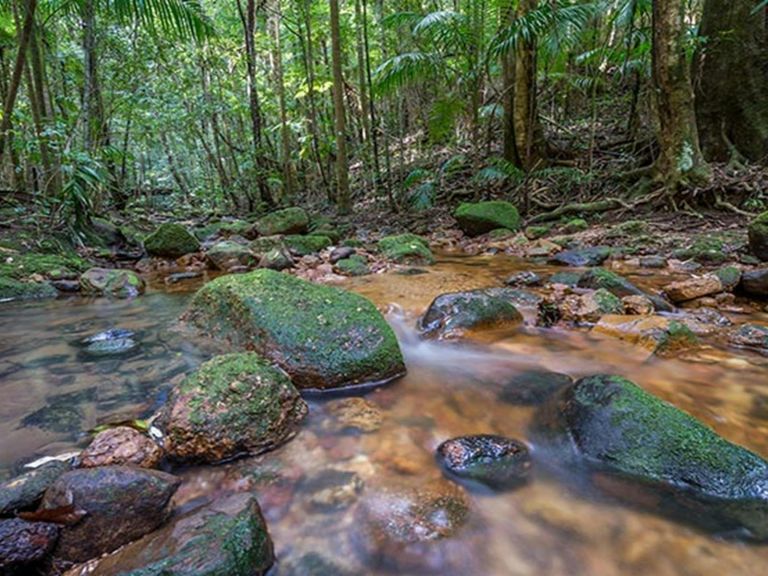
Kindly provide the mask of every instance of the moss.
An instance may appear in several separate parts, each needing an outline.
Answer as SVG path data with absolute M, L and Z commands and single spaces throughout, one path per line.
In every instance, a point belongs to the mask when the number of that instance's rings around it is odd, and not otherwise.
M 361 241 L 357 239 L 347 239 L 342 242 L 342 246 L 356 248 L 360 248 L 364 247 L 365 244 Z
M 424 238 L 413 234 L 407 233 L 398 235 L 384 237 L 378 242 L 378 247 L 382 254 L 387 258 L 398 263 L 421 264 L 430 264 L 434 262 L 434 258 L 427 242 Z
M 73 253 L 59 254 L 19 253 L 4 256 L 0 263 L 0 276 L 19 280 L 35 274 L 41 275 L 49 278 L 56 279 L 66 276 L 75 276 L 79 273 L 89 268 L 88 262 Z
M 497 228 L 490 231 L 488 236 L 492 239 L 497 240 L 508 238 L 514 234 L 514 232 L 508 229 L 504 228 Z
M 336 268 L 342 273 L 349 276 L 361 276 L 369 274 L 370 272 L 366 258 L 360 255 L 354 254 L 347 258 L 341 260 L 336 263 Z
M 285 245 L 292 251 L 298 255 L 303 256 L 317 253 L 332 245 L 332 241 L 328 236 L 314 235 L 291 235 L 285 236 L 284 241 Z
M 623 222 L 614 226 L 608 231 L 607 236 L 611 238 L 631 236 L 642 235 L 648 230 L 648 226 L 647 222 L 640 220 L 628 220 L 630 221 Z
M 663 356 L 671 356 L 681 351 L 699 345 L 699 338 L 684 324 L 673 320 L 669 324 L 667 329 L 659 340 L 655 352 L 656 355 Z
M 761 260 L 768 261 L 768 211 L 761 214 L 754 220 L 750 224 L 748 230 L 749 246 L 755 256 Z
M 726 266 L 715 271 L 714 273 L 720 280 L 723 286 L 727 290 L 732 290 L 738 285 L 741 280 L 742 273 L 741 269 L 734 266 Z
M 461 335 L 465 330 L 469 330 L 516 325 L 522 322 L 522 317 L 513 302 L 518 291 L 504 288 L 488 289 L 443 294 L 434 299 L 419 323 L 420 328 L 426 335 L 444 337 Z
M 144 240 L 144 247 L 149 255 L 154 256 L 173 258 L 177 258 L 189 253 L 197 252 L 200 248 L 200 243 L 184 226 L 174 223 L 164 223 L 158 227 L 155 231 Z
M 551 225 L 533 225 L 525 228 L 525 236 L 530 239 L 533 240 L 541 238 L 545 236 L 549 233 L 551 229 Z
M 587 230 L 589 226 L 586 220 L 579 218 L 575 218 L 565 223 L 563 227 L 563 231 L 570 234 Z
M 649 479 L 686 483 L 704 491 L 713 491 L 720 496 L 739 497 L 741 486 L 734 478 L 755 477 L 757 470 L 763 478 L 768 474 L 768 464 L 754 454 L 725 440 L 691 416 L 646 392 L 628 380 L 620 377 L 599 375 L 583 379 L 570 389 L 568 399 L 567 418 L 578 447 L 582 452 L 621 473 Z
M 193 299 L 186 317 L 193 325 L 216 337 L 228 339 L 237 348 L 254 350 L 275 361 L 288 372 L 299 388 L 332 388 L 388 380 L 405 372 L 402 357 L 395 334 L 373 304 L 361 296 L 333 287 L 316 285 L 285 274 L 268 270 L 258 270 L 248 274 L 218 278 L 201 289 Z
M 270 236 L 278 234 L 302 234 L 307 231 L 309 224 L 309 218 L 304 208 L 292 207 L 273 212 L 261 218 L 256 222 L 255 227 L 260 236 Z
M 490 201 L 477 203 L 464 203 L 459 206 L 454 213 L 454 217 L 457 221 L 460 227 L 466 234 L 474 236 L 486 233 L 497 228 L 504 228 L 514 231 L 519 230 L 521 220 L 517 209 L 513 204 L 503 201 Z
M 623 310 L 623 303 L 619 298 L 607 290 L 602 288 L 600 288 L 594 292 L 593 297 L 599 308 L 599 314 L 620 314 Z
M 0 300 L 16 300 L 39 299 L 55 297 L 58 293 L 54 287 L 46 282 L 41 283 L 31 282 L 23 282 L 10 278 L 0 276 Z
M 579 282 L 583 275 L 583 273 L 575 272 L 559 272 L 552 275 L 547 281 L 551 284 L 561 284 L 567 286 L 573 287 L 577 286 Z
M 262 255 L 276 249 L 284 248 L 283 237 L 279 235 L 275 235 L 273 236 L 268 236 L 257 238 L 250 243 L 249 246 L 250 250 L 255 254 Z

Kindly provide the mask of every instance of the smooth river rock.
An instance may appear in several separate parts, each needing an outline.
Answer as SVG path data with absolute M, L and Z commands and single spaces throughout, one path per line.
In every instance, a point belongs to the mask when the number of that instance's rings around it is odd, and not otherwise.
M 151 438 L 132 428 L 125 426 L 119 426 L 100 432 L 80 455 L 80 466 L 84 468 L 118 465 L 130 465 L 145 468 L 156 468 L 163 457 L 163 451 Z
M 448 473 L 456 477 L 485 485 L 491 488 L 503 490 L 519 486 L 526 481 L 531 465 L 531 461 L 528 449 L 524 444 L 516 440 L 496 435 L 475 435 L 450 439 L 442 443 L 436 451 L 438 461 Z
M 296 435 L 300 423 L 307 414 L 307 406 L 286 374 L 255 353 L 236 353 L 216 357 L 203 365 L 174 388 L 168 401 L 155 421 L 155 425 L 164 432 L 164 446 L 167 454 L 172 460 L 201 463 L 215 463 L 243 455 L 253 455 L 272 450 Z
M 491 328 L 513 327 L 522 323 L 523 317 L 513 302 L 513 297 L 518 291 L 506 288 L 491 288 L 443 294 L 435 298 L 419 321 L 419 329 L 426 337 L 450 338 L 459 337 L 470 331 Z
M 618 486 L 613 493 L 623 498 L 637 498 L 636 503 L 650 505 L 658 512 L 666 513 L 709 530 L 760 540 L 768 540 L 768 462 L 753 452 L 731 443 L 688 414 L 648 393 L 625 378 L 611 375 L 596 375 L 581 379 L 551 399 L 539 413 L 535 430 L 538 445 L 554 453 L 563 467 L 584 466 L 597 478 L 606 478 L 602 485 Z
M 768 268 L 762 268 L 744 272 L 742 276 L 740 287 L 747 295 L 759 298 L 768 298 Z
M 59 537 L 60 527 L 54 524 L 41 522 L 29 522 L 15 518 L 0 520 L 0 574 L 7 576 L 17 576 L 41 574 L 48 573 L 41 564 L 53 550 Z
M 405 374 L 405 368 L 401 352 L 394 333 L 374 304 L 362 296 L 337 288 L 312 284 L 284 273 L 267 270 L 259 270 L 248 274 L 221 277 L 203 287 L 193 298 L 184 318 L 189 324 L 239 350 L 251 350 L 261 354 L 285 370 L 299 389 L 325 390 L 384 383 Z
M 88 469 L 79 469 L 68 472 L 57 479 L 46 492 L 40 510 L 61 508 L 71 506 L 82 517 L 77 523 L 63 527 L 55 555 L 69 561 L 80 562 L 114 550 L 154 530 L 168 518 L 170 500 L 181 481 L 174 476 L 161 472 L 123 466 L 110 466 Z

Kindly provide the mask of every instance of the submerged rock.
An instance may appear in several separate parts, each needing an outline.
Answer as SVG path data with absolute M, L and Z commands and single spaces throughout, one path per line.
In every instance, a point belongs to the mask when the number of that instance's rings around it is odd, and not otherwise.
M 365 433 L 374 432 L 380 428 L 383 420 L 383 416 L 380 409 L 368 400 L 358 397 L 352 397 L 329 401 L 325 406 L 325 410 L 330 418 L 325 422 L 323 427 L 338 433 L 349 431 L 355 431 Z
M 166 520 L 169 514 L 169 502 L 180 482 L 175 476 L 161 472 L 123 466 L 110 466 L 88 469 L 79 469 L 68 472 L 59 477 L 46 492 L 40 510 L 49 510 L 71 506 L 83 517 L 75 524 L 64 526 L 56 551 L 56 556 L 68 561 L 81 562 L 114 550 L 154 530 Z
M 529 405 L 539 405 L 557 391 L 572 383 L 571 376 L 545 370 L 528 370 L 513 376 L 504 384 L 499 397 L 502 401 L 514 404 Z
M 71 468 L 70 464 L 66 462 L 53 461 L 0 484 L 0 515 L 9 515 L 17 511 L 31 508 L 39 502 L 50 485 Z
M 144 240 L 144 247 L 147 253 L 151 256 L 155 256 L 175 259 L 190 253 L 198 252 L 200 249 L 200 244 L 196 237 L 182 225 L 175 223 L 164 223 L 158 227 L 155 231 Z
M 744 324 L 731 331 L 729 335 L 729 342 L 734 346 L 754 349 L 761 352 L 768 353 L 768 326 L 756 324 Z
M 419 328 L 425 336 L 444 338 L 459 337 L 468 331 L 486 328 L 512 327 L 522 323 L 523 317 L 513 303 L 509 293 L 515 290 L 503 288 L 492 288 L 442 294 L 435 298 L 419 321 Z
M 273 545 L 256 499 L 250 494 L 240 493 L 225 497 L 203 507 L 175 518 L 166 526 L 125 547 L 116 553 L 101 560 L 91 574 L 97 576 L 264 576 L 274 562 Z
M 495 435 L 476 435 L 456 438 L 445 441 L 437 449 L 436 453 L 439 463 L 451 474 L 457 477 L 480 483 L 495 489 L 506 489 L 516 487 L 526 481 L 531 465 L 530 456 L 527 447 L 519 441 Z
M 206 251 L 206 258 L 215 269 L 225 271 L 235 266 L 249 266 L 254 265 L 257 261 L 255 257 L 248 247 L 233 241 L 229 240 L 218 242 Z
M 563 320 L 572 321 L 582 323 L 593 323 L 598 321 L 603 315 L 610 314 L 619 314 L 623 312 L 623 304 L 619 298 L 605 289 L 601 288 L 581 295 L 568 295 L 560 304 L 560 315 Z
M 373 304 L 362 296 L 336 288 L 312 284 L 289 275 L 268 270 L 259 270 L 245 275 L 220 277 L 202 288 L 194 297 L 184 317 L 190 324 L 217 338 L 229 341 L 235 348 L 253 350 L 273 361 L 286 371 L 299 389 L 330 389 L 385 382 L 405 374 L 405 368 L 399 346 L 393 331 Z
M 549 261 L 554 264 L 578 267 L 583 267 L 600 266 L 611 254 L 611 248 L 604 246 L 596 246 L 562 251 L 554 255 Z
M 679 303 L 721 292 L 725 289 L 722 282 L 718 276 L 711 274 L 672 283 L 664 287 L 664 292 L 671 301 L 675 303 Z
M 145 283 L 143 279 L 134 272 L 129 270 L 119 269 L 92 268 L 81 275 L 80 280 L 81 292 L 88 294 L 113 296 L 119 298 L 128 298 L 137 296 L 145 292 Z
M 475 236 L 489 232 L 495 229 L 503 228 L 514 232 L 520 228 L 520 217 L 517 209 L 513 204 L 503 201 L 488 201 L 476 203 L 464 203 L 459 206 L 454 213 L 454 217 L 462 231 L 469 236 Z
M 737 532 L 760 541 L 768 538 L 768 462 L 751 452 L 726 440 L 688 414 L 646 392 L 633 383 L 619 376 L 597 375 L 581 379 L 551 400 L 539 415 L 537 431 L 541 434 L 541 440 L 569 454 L 563 465 L 579 463 L 600 474 L 605 474 L 622 483 L 631 483 L 634 488 L 616 491 L 623 497 L 640 496 L 639 502 L 648 502 L 641 492 L 645 489 L 661 511 L 681 515 L 683 519 L 720 532 Z
M 82 351 L 83 355 L 91 357 L 104 357 L 125 355 L 135 351 L 139 347 L 139 343 L 134 339 L 135 333 L 129 330 L 123 329 L 111 329 L 83 339 L 79 343 L 82 347 Z
M 763 261 L 768 261 L 768 211 L 764 212 L 751 222 L 748 229 L 749 245 L 753 255 Z
M 125 426 L 119 426 L 100 432 L 80 455 L 80 466 L 84 468 L 118 465 L 131 465 L 143 468 L 157 468 L 163 456 L 163 451 L 152 439 L 132 428 Z
M 323 470 L 301 483 L 301 491 L 307 495 L 307 503 L 310 509 L 320 512 L 330 512 L 346 508 L 355 503 L 363 489 L 364 484 L 359 475 L 353 472 L 330 468 Z
M 469 505 L 464 491 L 454 483 L 442 480 L 432 482 L 415 487 L 390 485 L 366 492 L 357 509 L 357 528 L 355 535 L 364 561 L 373 568 L 382 567 L 404 573 L 420 574 L 427 573 L 463 573 L 459 570 L 465 561 L 465 551 L 451 540 L 465 524 L 469 515 Z
M 382 254 L 388 259 L 401 264 L 419 265 L 432 264 L 434 259 L 428 243 L 423 237 L 407 233 L 393 236 L 387 236 L 380 239 L 378 247 Z
M 686 350 L 696 347 L 700 342 L 692 327 L 699 331 L 700 326 L 693 320 L 674 320 L 666 317 L 654 316 L 606 315 L 600 319 L 593 329 L 593 333 L 605 335 L 638 345 L 653 354 L 663 357 L 671 357 Z
M 209 361 L 175 387 L 155 423 L 164 433 L 165 449 L 169 457 L 178 461 L 215 463 L 245 454 L 257 454 L 274 449 L 296 435 L 300 421 L 307 415 L 307 406 L 286 374 L 255 353 L 240 353 L 220 356 Z
M 45 573 L 44 567 L 40 565 L 52 552 L 58 540 L 60 529 L 56 524 L 40 522 L 29 522 L 16 518 L 0 520 L 0 573 L 11 576 L 15 575 Z

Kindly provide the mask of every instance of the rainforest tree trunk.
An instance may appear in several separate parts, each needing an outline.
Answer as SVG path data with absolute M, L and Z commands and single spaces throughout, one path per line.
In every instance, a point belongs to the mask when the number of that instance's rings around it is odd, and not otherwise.
M 655 0 L 653 4 L 653 79 L 656 96 L 659 154 L 655 165 L 657 179 L 672 193 L 682 185 L 703 183 L 709 179 L 709 170 L 701 152 L 696 124 L 689 63 L 686 56 L 686 41 L 685 2 L 681 0 Z
M 728 161 L 736 154 L 755 162 L 768 162 L 768 6 L 755 11 L 757 0 L 705 0 L 699 34 L 706 40 L 696 55 L 696 114 L 702 151 L 706 159 L 712 161 Z
M 351 209 L 351 201 L 349 187 L 347 158 L 346 153 L 346 124 L 344 100 L 344 81 L 342 71 L 342 56 L 339 17 L 339 7 L 338 0 L 330 0 L 330 16 L 332 49 L 334 120 L 336 147 L 336 170 L 337 176 L 336 180 L 337 188 L 336 199 L 340 213 L 348 213 Z

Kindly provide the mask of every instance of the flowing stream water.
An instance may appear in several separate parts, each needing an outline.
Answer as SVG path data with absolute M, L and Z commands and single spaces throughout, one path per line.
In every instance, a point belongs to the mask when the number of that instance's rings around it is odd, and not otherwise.
M 419 340 L 413 327 L 418 316 L 438 293 L 499 285 L 510 272 L 537 267 L 511 258 L 443 256 L 427 273 L 374 275 L 348 281 L 346 287 L 367 296 L 384 310 L 399 336 L 409 374 L 390 386 L 368 393 L 365 398 L 382 413 L 380 427 L 366 434 L 333 427 L 325 399 L 309 399 L 310 414 L 297 437 L 277 451 L 219 466 L 181 470 L 184 482 L 175 499 L 182 509 L 230 491 L 252 490 L 258 496 L 272 536 L 280 566 L 313 551 L 337 563 L 339 574 L 423 573 L 489 575 L 762 575 L 768 571 L 768 547 L 721 538 L 667 518 L 656 510 L 631 506 L 594 486 L 576 472 L 562 471 L 528 435 L 535 408 L 501 402 L 498 396 L 502 383 L 518 371 L 541 367 L 577 377 L 597 373 L 618 373 L 701 419 L 726 438 L 768 457 L 768 359 L 745 351 L 705 347 L 687 360 L 659 360 L 628 344 L 576 330 L 543 330 L 528 326 L 509 332 L 486 333 L 482 339 L 460 344 Z M 0 477 L 10 476 L 33 458 L 70 451 L 88 443 L 87 430 L 102 422 L 148 416 L 162 403 L 175 376 L 188 372 L 210 355 L 175 326 L 195 284 L 170 291 L 157 289 L 133 301 L 71 299 L 40 303 L 0 304 Z M 501 493 L 472 489 L 465 492 L 470 510 L 466 524 L 435 552 L 425 548 L 423 561 L 387 559 L 370 551 L 377 546 L 364 536 L 357 501 L 337 509 L 318 509 L 313 495 L 329 470 L 356 474 L 358 501 L 384 492 L 448 484 L 434 458 L 434 449 L 447 438 L 476 433 L 500 434 L 529 442 L 534 460 L 532 479 L 521 488 Z M 86 336 L 115 326 L 135 331 L 142 346 L 130 357 L 96 360 L 85 358 L 74 343 Z M 631 280 L 648 287 L 664 279 L 638 273 Z M 767 321 L 766 314 L 733 319 Z

